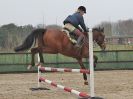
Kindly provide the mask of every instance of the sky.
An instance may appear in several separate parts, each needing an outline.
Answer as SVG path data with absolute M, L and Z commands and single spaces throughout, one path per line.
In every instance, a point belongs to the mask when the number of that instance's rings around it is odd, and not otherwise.
M 81 5 L 86 7 L 87 11 L 87 12 L 84 16 L 85 23 L 88 27 L 92 27 L 104 21 L 117 22 L 115 21 L 122 20 L 133 19 L 133 0 L 0 0 L 0 25 L 12 23 L 14 23 L 17 25 L 24 25 L 31 24 L 34 26 L 36 26 L 38 24 L 43 24 L 49 25 L 54 24 L 63 25 L 63 20 L 69 15 L 74 13 L 77 9 Z

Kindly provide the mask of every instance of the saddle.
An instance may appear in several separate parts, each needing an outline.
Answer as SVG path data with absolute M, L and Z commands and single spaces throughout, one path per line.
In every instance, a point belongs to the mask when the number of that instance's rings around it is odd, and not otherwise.
M 75 45 L 77 42 L 78 37 L 74 34 L 76 33 L 70 32 L 67 28 L 63 28 L 62 31 L 67 34 L 67 35 L 69 39 L 72 43 L 73 44 Z

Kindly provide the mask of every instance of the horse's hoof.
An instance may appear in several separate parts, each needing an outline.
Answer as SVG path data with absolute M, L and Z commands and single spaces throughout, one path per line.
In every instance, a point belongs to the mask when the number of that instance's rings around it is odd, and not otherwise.
M 88 85 L 88 81 L 86 81 L 85 80 L 84 85 Z
M 28 65 L 27 69 L 30 70 L 32 69 L 32 65 Z

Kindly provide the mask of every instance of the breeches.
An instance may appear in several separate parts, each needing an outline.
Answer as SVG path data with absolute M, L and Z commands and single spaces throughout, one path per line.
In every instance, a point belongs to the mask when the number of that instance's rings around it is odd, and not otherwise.
M 82 32 L 78 29 L 74 27 L 74 26 L 69 23 L 65 24 L 64 27 L 65 29 L 66 27 L 69 31 L 74 33 L 78 36 L 84 36 Z

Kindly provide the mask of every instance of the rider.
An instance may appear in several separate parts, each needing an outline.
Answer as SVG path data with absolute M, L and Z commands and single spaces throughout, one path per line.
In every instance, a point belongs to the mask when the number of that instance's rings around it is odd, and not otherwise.
M 78 37 L 78 38 L 77 42 L 76 47 L 80 47 L 80 45 L 84 38 L 84 33 L 83 35 L 82 30 L 83 28 L 84 32 L 87 32 L 86 25 L 85 25 L 83 16 L 86 12 L 86 8 L 83 6 L 79 6 L 77 10 L 74 14 L 70 15 L 65 19 L 63 23 L 64 23 L 64 28 L 68 29 L 69 31 L 75 33 Z M 82 28 L 81 30 L 79 26 L 79 24 Z

